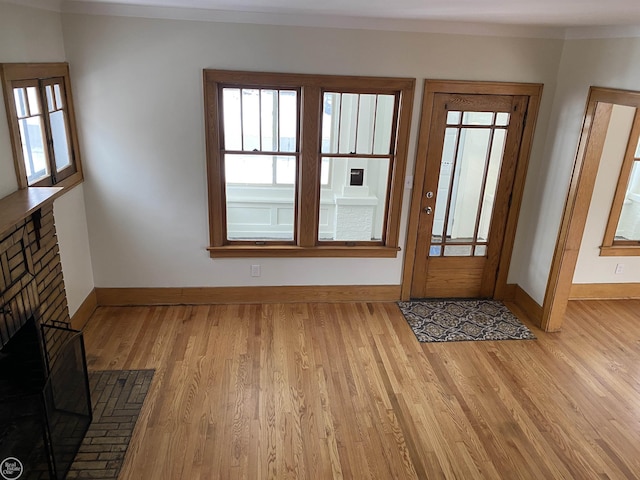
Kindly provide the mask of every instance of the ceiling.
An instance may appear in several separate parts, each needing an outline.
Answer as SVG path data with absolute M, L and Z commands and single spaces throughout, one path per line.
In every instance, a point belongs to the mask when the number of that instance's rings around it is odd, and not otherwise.
M 98 8 L 99 4 L 120 5 L 132 5 L 152 7 L 174 7 L 184 9 L 219 10 L 231 12 L 244 12 L 274 14 L 343 16 L 352 17 L 382 19 L 463 22 L 558 27 L 611 26 L 621 26 L 640 25 L 640 0 L 319 0 L 108 0 L 75 0 L 70 2 L 57 0 L 64 10 L 65 4 L 93 4 Z

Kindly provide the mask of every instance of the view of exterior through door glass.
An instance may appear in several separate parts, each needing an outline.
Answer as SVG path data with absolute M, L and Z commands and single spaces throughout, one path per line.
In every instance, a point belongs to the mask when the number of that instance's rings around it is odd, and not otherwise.
M 505 144 L 506 132 L 510 115 L 505 112 L 471 112 L 449 111 L 447 115 L 445 135 L 437 191 L 429 256 L 486 256 L 490 222 L 492 214 Z

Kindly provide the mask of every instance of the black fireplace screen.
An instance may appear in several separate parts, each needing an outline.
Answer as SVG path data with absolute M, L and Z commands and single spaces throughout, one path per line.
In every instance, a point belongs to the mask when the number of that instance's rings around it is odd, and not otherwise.
M 0 478 L 17 479 L 64 479 L 91 421 L 91 406 L 83 340 L 81 332 L 64 327 L 41 325 L 33 318 L 22 327 L 0 351 Z

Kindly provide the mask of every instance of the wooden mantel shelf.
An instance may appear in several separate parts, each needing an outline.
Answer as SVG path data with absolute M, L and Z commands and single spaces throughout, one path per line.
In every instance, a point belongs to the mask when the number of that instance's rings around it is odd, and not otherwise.
M 62 187 L 30 187 L 28 188 L 19 190 L 8 196 L 0 199 L 0 234 L 11 228 L 16 224 L 27 217 L 47 203 L 52 201 L 60 195 L 63 189 Z

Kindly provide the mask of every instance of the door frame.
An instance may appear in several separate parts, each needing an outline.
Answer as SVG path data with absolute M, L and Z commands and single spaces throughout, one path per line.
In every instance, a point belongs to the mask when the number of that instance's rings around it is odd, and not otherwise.
M 552 332 L 560 330 L 570 296 L 574 273 L 587 219 L 608 128 L 610 108 L 597 108 L 599 104 L 615 104 L 640 108 L 640 92 L 618 89 L 591 86 L 589 92 L 580 137 L 566 200 L 543 301 L 540 325 L 543 330 Z
M 453 94 L 510 95 L 530 97 L 516 168 L 510 205 L 505 232 L 503 247 L 500 258 L 493 298 L 504 299 L 507 295 L 507 280 L 528 164 L 537 117 L 543 88 L 543 84 L 500 82 L 485 82 L 432 80 L 426 79 L 424 85 L 421 119 L 418 136 L 418 144 L 414 172 L 413 189 L 410 207 L 401 292 L 401 300 L 409 300 L 415 260 L 418 235 L 418 226 L 426 166 L 426 158 L 430 137 L 434 99 L 437 93 Z

